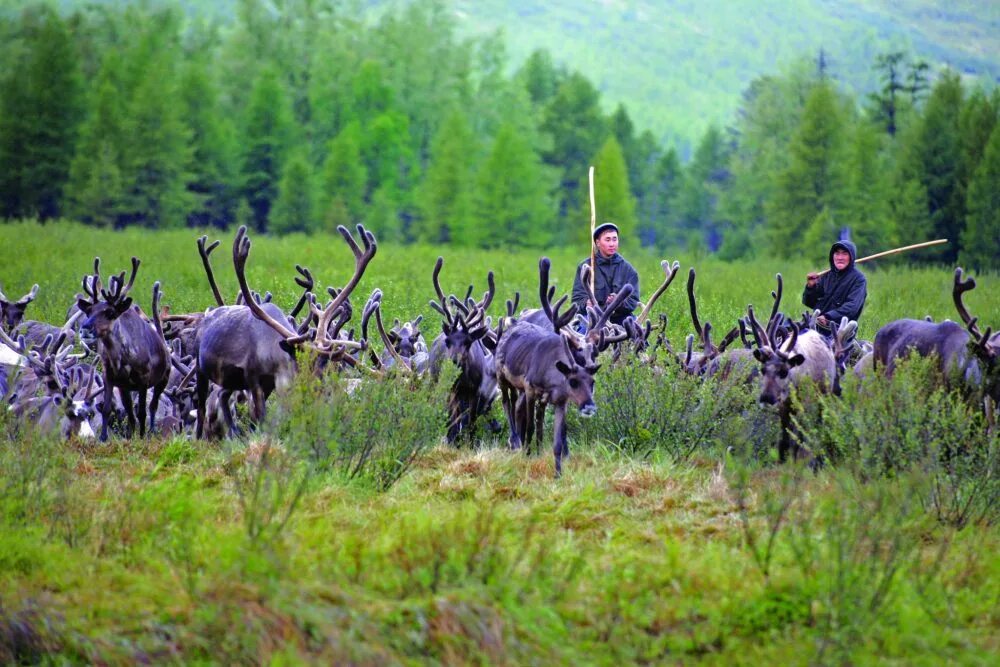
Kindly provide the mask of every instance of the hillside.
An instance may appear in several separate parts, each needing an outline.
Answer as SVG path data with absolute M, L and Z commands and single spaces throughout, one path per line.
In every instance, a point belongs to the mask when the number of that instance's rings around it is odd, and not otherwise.
M 964 75 L 996 81 L 1000 75 L 1000 3 L 960 0 L 946 4 L 924 0 L 845 0 L 834 2 L 807 0 L 665 0 L 654 2 L 538 0 L 452 0 L 461 28 L 472 35 L 503 29 L 513 63 L 519 62 L 536 48 L 547 48 L 557 61 L 585 73 L 600 87 L 609 108 L 619 101 L 626 103 L 638 125 L 667 140 L 696 141 L 710 122 L 725 124 L 730 119 L 747 84 L 757 76 L 778 70 L 803 57 L 815 57 L 822 48 L 832 76 L 858 92 L 872 89 L 876 79 L 871 67 L 878 53 L 901 49 L 934 65 L 949 64 Z

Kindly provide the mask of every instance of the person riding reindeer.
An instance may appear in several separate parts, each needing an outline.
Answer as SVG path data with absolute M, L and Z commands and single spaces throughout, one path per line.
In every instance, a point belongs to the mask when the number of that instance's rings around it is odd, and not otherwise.
M 610 316 L 609 321 L 615 324 L 622 324 L 626 319 L 631 317 L 640 300 L 639 293 L 639 276 L 633 266 L 618 253 L 619 239 L 619 229 L 614 223 L 606 222 L 596 227 L 593 234 L 595 249 L 594 294 L 603 306 L 610 304 L 625 285 L 630 284 L 633 288 L 632 294 L 625 298 Z M 578 264 L 572 292 L 572 302 L 576 305 L 579 312 L 586 313 L 587 307 L 595 305 L 590 300 L 587 287 L 582 283 L 580 268 L 591 261 L 590 257 Z
M 855 245 L 850 241 L 844 240 L 833 243 L 829 255 L 830 271 L 821 276 L 816 272 L 808 273 L 802 300 L 805 305 L 821 312 L 816 320 L 817 330 L 828 339 L 833 336 L 832 327 L 838 326 L 843 316 L 854 321 L 858 320 L 864 307 L 867 295 L 867 278 L 855 265 L 857 251 Z

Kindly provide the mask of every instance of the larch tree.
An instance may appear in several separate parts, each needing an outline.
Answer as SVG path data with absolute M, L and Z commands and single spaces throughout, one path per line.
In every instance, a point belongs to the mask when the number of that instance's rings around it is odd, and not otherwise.
M 467 116 L 461 110 L 453 110 L 446 117 L 431 145 L 430 159 L 418 197 L 420 216 L 416 237 L 420 240 L 432 243 L 442 243 L 453 242 L 460 245 L 472 245 L 476 236 L 472 214 L 475 189 L 475 161 L 479 150 Z
M 271 208 L 278 194 L 278 183 L 293 130 L 291 107 L 277 73 L 270 67 L 264 69 L 254 83 L 245 117 L 241 176 L 243 194 L 251 209 L 254 229 L 266 232 Z
M 595 175 L 594 182 L 595 199 L 599 224 L 603 222 L 614 222 L 620 228 L 624 246 L 639 246 L 638 226 L 635 211 L 635 201 L 629 186 L 629 175 L 622 149 L 614 135 L 609 135 L 593 159 Z M 586 247 L 589 231 L 585 225 L 579 224 L 573 228 L 576 233 L 571 237 L 580 245 Z M 582 211 L 589 211 L 589 195 L 588 178 L 585 177 L 580 189 L 584 199 L 577 207 Z
M 1000 267 L 1000 125 L 996 125 L 985 148 L 983 156 L 973 176 L 968 188 L 966 223 L 961 235 L 962 248 L 961 260 L 966 266 L 978 269 L 995 269 Z
M 291 153 L 285 162 L 279 183 L 278 194 L 270 215 L 269 230 L 277 234 L 285 234 L 295 232 L 311 232 L 316 230 L 318 226 L 315 210 L 315 195 L 311 165 L 304 149 L 298 149 Z
M 475 245 L 487 248 L 496 248 L 507 245 L 519 247 L 543 247 L 552 240 L 554 231 L 551 226 L 553 214 L 549 196 L 550 186 L 546 181 L 546 171 L 529 141 L 511 125 L 504 125 L 499 131 L 492 148 L 479 173 L 474 218 L 477 222 L 474 233 Z
M 44 7 L 25 11 L 20 22 L 23 44 L 13 51 L 16 61 L 0 86 L 0 217 L 36 216 L 43 220 L 59 216 L 63 211 L 63 190 L 69 176 L 69 167 L 75 151 L 78 127 L 84 112 L 82 80 L 78 64 L 79 58 L 67 26 L 54 10 Z
M 347 124 L 340 133 L 329 142 L 326 159 L 323 164 L 320 190 L 317 198 L 323 228 L 333 232 L 339 224 L 349 228 L 364 221 L 365 192 L 367 177 L 366 169 L 361 157 L 361 128 L 357 120 Z

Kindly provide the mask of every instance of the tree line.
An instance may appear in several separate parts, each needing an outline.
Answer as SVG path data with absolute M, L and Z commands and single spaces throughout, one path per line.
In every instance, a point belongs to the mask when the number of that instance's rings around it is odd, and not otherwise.
M 621 223 L 627 240 L 663 249 L 715 252 L 726 258 L 811 252 L 848 230 L 863 252 L 943 236 L 952 242 L 922 258 L 980 268 L 1000 265 L 1000 95 L 896 51 L 872 63 L 882 88 L 863 99 L 844 89 L 822 55 L 754 80 L 744 92 L 739 111 L 728 128 L 710 127 L 689 157 L 662 143 L 651 129 L 637 130 L 624 104 L 607 114 L 595 83 L 539 50 L 510 74 L 502 34 L 460 40 L 452 17 L 439 0 L 420 0 L 371 20 L 357 7 L 297 0 L 277 4 L 240 0 L 235 16 L 223 18 L 185 13 L 173 6 L 86 6 L 62 13 L 43 3 L 0 19 L 0 214 L 5 219 L 67 217 L 100 227 L 227 227 L 241 222 L 262 233 L 317 232 L 362 222 L 384 240 L 493 247 L 586 244 L 589 216 L 587 167 L 595 165 L 599 217 Z

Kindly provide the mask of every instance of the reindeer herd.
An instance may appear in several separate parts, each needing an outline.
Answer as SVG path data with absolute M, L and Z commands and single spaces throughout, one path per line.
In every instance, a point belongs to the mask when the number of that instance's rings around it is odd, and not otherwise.
M 598 412 L 593 392 L 601 358 L 614 365 L 635 357 L 650 364 L 672 363 L 693 376 L 733 378 L 758 392 L 760 403 L 775 406 L 782 425 L 778 458 L 810 456 L 798 443 L 792 421 L 792 389 L 808 380 L 822 391 L 837 394 L 844 374 L 893 373 L 898 362 L 909 354 L 937 355 L 944 371 L 981 392 L 988 410 L 1000 399 L 1000 333 L 982 332 L 962 300 L 976 282 L 955 269 L 953 300 L 963 323 L 902 319 L 882 326 L 871 343 L 854 339 L 858 323 L 841 320 L 829 338 L 816 331 L 814 312 L 794 321 L 781 313 L 782 279 L 778 273 L 770 316 L 762 325 L 751 305 L 717 345 L 712 338 L 712 324 L 699 318 L 695 295 L 695 269 L 688 271 L 687 294 L 694 331 L 680 353 L 667 340 L 665 315 L 655 330 L 649 318 L 653 306 L 677 276 L 680 263 L 661 262 L 665 278 L 636 317 L 614 325 L 608 317 L 631 292 L 630 285 L 619 292 L 614 303 L 580 312 L 549 285 L 550 261 L 543 257 L 539 263 L 539 308 L 519 310 L 520 294 L 506 301 L 506 314 L 495 319 L 487 314 L 497 292 L 493 272 L 488 272 L 486 292 L 477 300 L 470 285 L 464 296 L 446 295 L 439 282 L 444 262 L 439 257 L 431 275 L 436 297 L 429 305 L 441 316 L 441 331 L 428 346 L 420 329 L 421 317 L 386 328 L 381 309 L 382 291 L 375 288 L 361 310 L 360 329 L 346 328 L 355 316 L 350 298 L 378 250 L 374 235 L 359 224 L 356 237 L 344 227 L 337 229 L 354 256 L 354 271 L 344 287 L 328 287 L 324 298 L 317 293 L 311 271 L 296 265 L 301 296 L 288 312 L 250 286 L 245 275 L 252 244 L 244 227 L 237 232 L 231 251 L 239 292 L 233 303 L 226 305 L 215 280 L 210 256 L 221 242 L 196 241 L 215 304 L 198 313 L 172 314 L 160 307 L 161 284 L 154 283 L 148 315 L 131 295 L 140 261 L 133 257 L 131 270 L 103 279 L 98 257 L 61 326 L 23 319 L 39 287 L 14 302 L 0 291 L 0 395 L 13 418 L 68 438 L 122 436 L 151 432 L 184 433 L 199 439 L 239 436 L 238 405 L 245 404 L 251 429 L 265 417 L 267 400 L 274 391 L 290 384 L 298 372 L 347 374 L 352 391 L 364 391 L 364 383 L 392 373 L 438 375 L 448 364 L 457 367 L 447 406 L 446 440 L 452 443 L 475 432 L 479 419 L 487 420 L 498 396 L 505 412 L 510 448 L 528 450 L 541 441 L 548 407 L 554 412 L 552 442 L 556 476 L 568 452 L 566 411 L 574 405 L 585 418 Z M 499 433 L 503 426 L 491 419 L 486 428 Z M 373 317 L 378 337 L 369 337 Z M 590 284 L 585 264 L 582 284 Z

